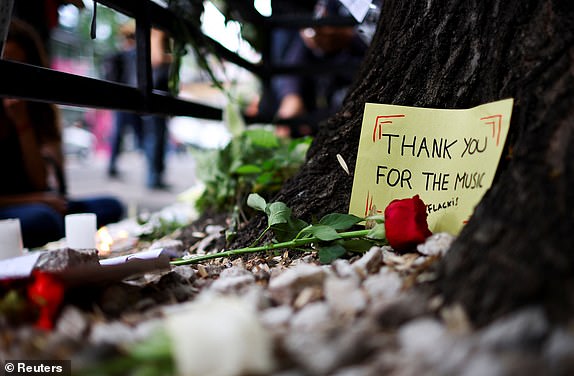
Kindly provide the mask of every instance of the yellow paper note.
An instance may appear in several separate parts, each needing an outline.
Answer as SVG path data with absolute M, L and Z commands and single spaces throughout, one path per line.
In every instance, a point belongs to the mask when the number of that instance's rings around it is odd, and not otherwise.
M 388 204 L 395 199 L 409 198 L 418 194 L 427 206 L 429 228 L 433 232 L 448 232 L 456 235 L 473 213 L 474 209 L 492 183 L 502 152 L 509 128 L 513 99 L 507 99 L 464 110 L 446 110 L 366 103 L 364 114 L 349 212 L 363 218 L 373 212 L 382 213 Z

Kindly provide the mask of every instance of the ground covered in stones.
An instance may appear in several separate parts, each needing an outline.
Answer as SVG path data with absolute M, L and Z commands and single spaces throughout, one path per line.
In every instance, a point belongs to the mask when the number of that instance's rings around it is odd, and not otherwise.
M 553 326 L 539 306 L 531 306 L 502 318 L 483 328 L 473 328 L 461 306 L 445 306 L 440 294 L 433 293 L 434 269 L 449 247 L 453 237 L 435 233 L 416 253 L 398 254 L 389 247 L 374 247 L 365 254 L 337 260 L 329 265 L 321 265 L 314 252 L 287 251 L 244 257 L 217 259 L 195 265 L 173 267 L 168 270 L 154 271 L 112 283 L 79 286 L 67 291 L 64 305 L 52 331 L 41 331 L 27 324 L 2 326 L 0 346 L 3 359 L 71 359 L 74 374 L 142 374 L 142 369 L 154 374 L 209 375 L 461 375 L 572 374 L 574 370 L 574 336 L 571 328 Z M 214 252 L 222 248 L 225 223 L 220 220 L 193 224 L 151 244 L 140 244 L 139 247 L 170 247 L 182 255 Z

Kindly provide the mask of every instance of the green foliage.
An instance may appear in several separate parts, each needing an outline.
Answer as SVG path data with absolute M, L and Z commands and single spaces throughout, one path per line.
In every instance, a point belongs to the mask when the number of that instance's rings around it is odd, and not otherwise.
M 33 307 L 31 307 L 26 297 L 25 289 L 21 286 L 11 287 L 2 297 L 3 289 L 0 287 L 0 322 L 11 325 L 18 325 L 32 319 L 35 314 Z
M 309 224 L 302 220 L 293 217 L 291 209 L 284 202 L 275 202 L 268 204 L 265 199 L 257 194 L 250 194 L 247 200 L 247 204 L 254 209 L 266 213 L 268 220 L 268 226 L 261 236 L 255 242 L 256 244 L 268 230 L 272 230 L 277 240 L 286 248 L 293 248 L 308 244 L 315 244 L 318 249 L 319 261 L 323 263 L 329 263 L 338 258 L 343 256 L 349 252 L 364 252 L 374 245 L 385 241 L 383 218 L 379 216 L 375 217 L 361 218 L 350 214 L 332 213 L 326 215 L 315 224 Z M 349 231 L 352 227 L 367 219 L 376 223 L 374 229 L 358 231 Z
M 331 241 L 336 240 L 342 237 L 337 233 L 336 229 L 330 226 L 324 225 L 312 225 L 303 229 L 300 233 L 303 236 L 313 236 L 322 241 Z
M 267 205 L 266 201 L 260 196 L 256 194 L 250 194 L 248 197 L 247 201 L 247 205 L 259 211 L 261 211 L 265 212 Z
M 364 239 L 345 239 L 347 240 L 342 240 L 342 246 L 347 250 L 351 252 L 363 253 L 368 251 L 372 246 L 373 248 L 374 243 L 372 240 Z M 382 242 L 385 239 L 381 239 Z
M 362 219 L 356 216 L 348 214 L 332 213 L 333 214 L 328 214 L 322 218 L 319 222 L 320 224 L 332 227 L 336 230 L 341 231 L 347 230 L 356 224 L 362 221 Z
M 372 216 L 364 218 L 360 218 L 353 215 L 336 213 L 326 215 L 316 223 L 309 224 L 302 220 L 293 217 L 292 211 L 286 204 L 281 202 L 267 203 L 265 199 L 254 192 L 247 199 L 247 203 L 250 207 L 267 215 L 268 225 L 251 246 L 244 248 L 198 256 L 191 258 L 175 260 L 170 263 L 174 265 L 196 264 L 211 259 L 241 255 L 259 252 L 271 252 L 284 249 L 293 249 L 305 251 L 317 250 L 320 263 L 329 263 L 351 252 L 358 252 L 363 253 L 369 250 L 372 246 L 386 244 L 383 216 Z M 264 245 L 257 245 L 263 237 L 270 229 L 275 237 L 274 242 Z M 352 230 L 353 226 L 364 221 L 375 225 L 372 229 Z
M 177 220 L 172 219 L 168 219 L 160 217 L 145 218 L 139 217 L 138 219 L 138 223 L 143 226 L 143 230 L 139 237 L 142 240 L 147 241 L 151 241 L 159 239 L 172 233 L 183 226 L 184 224 Z
M 227 102 L 223 114 L 223 121 L 227 128 L 231 132 L 232 137 L 236 137 L 240 135 L 245 132 L 246 126 L 238 104 L 234 102 L 233 98 L 231 93 L 227 93 Z
M 263 196 L 269 197 L 279 190 L 283 183 L 295 173 L 304 161 L 306 151 L 310 143 L 310 139 L 285 140 L 278 138 L 271 130 L 255 128 L 245 130 L 233 138 L 229 144 L 223 149 L 209 152 L 203 152 L 197 156 L 197 177 L 205 184 L 205 191 L 196 203 L 197 209 L 202 213 L 208 210 L 219 213 L 232 211 L 235 206 L 243 208 L 247 195 L 251 192 L 256 192 Z
M 142 376 L 153 376 L 172 375 L 176 373 L 175 365 L 173 361 L 171 343 L 169 336 L 162 330 L 158 330 L 148 338 L 131 346 L 126 349 L 126 353 L 112 359 L 77 370 L 76 374 L 84 376 L 94 376 L 107 375 L 112 376 L 119 375 Z
M 319 255 L 319 261 L 324 264 L 330 263 L 346 254 L 347 250 L 343 245 L 339 244 L 333 244 L 324 247 L 320 247 L 318 255 Z
M 386 237 L 385 228 L 383 223 L 378 223 L 371 229 L 367 235 L 367 238 L 375 240 L 379 240 L 386 239 Z

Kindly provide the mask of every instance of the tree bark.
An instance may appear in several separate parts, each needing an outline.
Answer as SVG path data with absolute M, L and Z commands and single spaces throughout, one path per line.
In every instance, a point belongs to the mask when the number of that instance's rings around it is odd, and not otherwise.
M 500 164 L 496 179 L 440 266 L 440 279 L 437 283 L 448 302 L 461 302 L 475 323 L 481 325 L 522 305 L 540 301 L 559 319 L 574 310 L 574 191 L 571 187 L 574 182 L 574 9 L 569 0 L 412 1 L 386 0 L 384 4 L 377 32 L 356 80 L 340 112 L 326 122 L 310 148 L 307 161 L 298 174 L 285 185 L 275 200 L 283 201 L 293 208 L 295 214 L 307 219 L 333 212 L 347 212 L 353 179 L 338 164 L 335 154 L 340 154 L 352 169 L 355 164 L 364 104 L 368 102 L 448 109 L 467 108 L 510 97 L 515 99 L 506 153 Z M 263 224 L 260 218 L 250 229 L 256 234 Z

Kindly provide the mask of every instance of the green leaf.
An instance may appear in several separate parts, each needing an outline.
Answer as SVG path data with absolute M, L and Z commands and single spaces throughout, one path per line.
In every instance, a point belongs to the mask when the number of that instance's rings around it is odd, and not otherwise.
M 330 226 L 331 227 L 338 231 L 342 231 L 346 230 L 350 228 L 354 225 L 362 221 L 362 218 L 350 214 L 332 213 L 323 217 L 319 222 L 322 225 Z
M 299 233 L 302 229 L 308 226 L 308 223 L 302 220 L 294 218 L 290 218 L 286 223 L 275 224 L 272 228 L 274 234 L 276 239 L 280 242 L 287 242 L 293 240 Z
M 384 214 L 376 214 L 378 215 L 374 215 L 366 217 L 365 220 L 369 221 L 373 221 L 380 224 L 380 223 L 384 223 Z
M 319 260 L 322 264 L 326 264 L 330 263 L 344 255 L 346 252 L 345 248 L 339 244 L 332 245 L 320 248 L 319 253 L 318 251 Z
M 269 171 L 274 169 L 276 162 L 274 159 L 266 159 L 266 160 L 262 162 L 261 166 L 263 170 Z
M 253 193 L 248 196 L 247 201 L 247 205 L 252 208 L 260 211 L 265 212 L 266 210 L 267 204 L 264 198 L 259 195 L 260 194 Z
M 265 148 L 275 148 L 279 147 L 279 140 L 277 136 L 271 131 L 263 129 L 249 129 L 244 132 L 245 134 L 251 141 L 254 145 Z
M 302 231 L 305 234 L 310 234 L 323 241 L 330 241 L 340 239 L 341 237 L 336 231 L 333 227 L 328 226 L 324 225 L 314 225 L 309 227 Z
M 384 224 L 378 224 L 370 230 L 366 237 L 370 239 L 381 240 L 385 240 L 386 236 Z
M 272 182 L 273 180 L 274 175 L 273 172 L 265 172 L 261 174 L 256 178 L 256 182 L 260 184 L 268 184 Z
M 238 105 L 232 101 L 228 97 L 228 100 L 224 108 L 223 115 L 223 120 L 230 132 L 234 136 L 238 136 L 244 131 L 245 127 L 245 123 L 242 116 Z
M 148 360 L 165 358 L 170 359 L 172 350 L 171 345 L 171 340 L 167 333 L 158 330 L 152 333 L 149 338 L 132 346 L 129 350 L 130 355 L 135 358 L 143 361 Z
M 307 150 L 310 146 L 313 140 L 313 138 L 309 136 L 304 136 L 306 137 L 292 139 L 288 146 L 288 151 L 291 152 L 297 151 L 295 152 L 300 155 L 301 151 L 303 155 L 305 154 Z
M 262 169 L 258 166 L 251 164 L 245 164 L 247 165 L 242 165 L 235 169 L 234 172 L 235 173 L 242 175 L 257 174 L 262 172 Z
M 268 215 L 268 226 L 272 227 L 277 224 L 283 223 L 287 223 L 291 215 L 291 210 L 285 203 L 281 202 L 273 202 L 267 206 L 265 211 Z
M 354 252 L 359 252 L 363 253 L 368 251 L 374 245 L 373 242 L 365 239 L 350 239 L 342 242 L 342 246 L 349 251 Z

